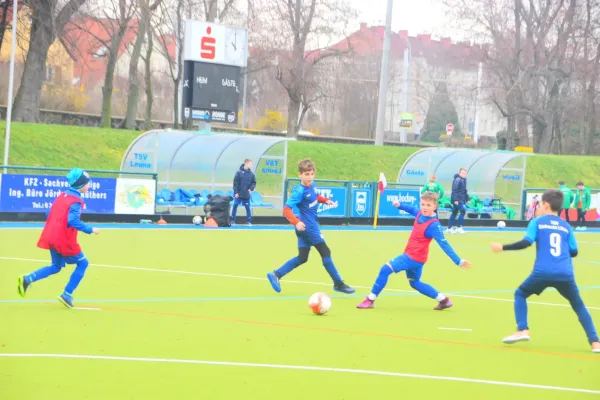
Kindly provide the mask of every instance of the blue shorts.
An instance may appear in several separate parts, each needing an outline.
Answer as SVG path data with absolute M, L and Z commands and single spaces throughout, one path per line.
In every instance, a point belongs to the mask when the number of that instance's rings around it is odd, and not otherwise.
M 241 204 L 245 206 L 248 206 L 250 202 L 250 199 L 246 199 L 234 198 L 233 206 L 238 206 Z
M 64 256 L 60 254 L 54 250 L 50 250 L 51 255 L 52 265 L 61 268 L 65 267 L 66 264 L 77 264 L 86 258 L 82 252 L 75 256 Z
M 519 289 L 529 296 L 530 295 L 535 294 L 539 296 L 544 290 L 550 287 L 555 289 L 565 298 L 570 301 L 579 298 L 580 296 L 578 287 L 574 279 L 566 280 L 556 280 L 530 275 L 519 287 Z
M 320 243 L 326 242 L 320 230 L 314 230 L 298 231 L 296 228 L 295 232 L 298 239 L 298 248 L 309 248 L 317 245 Z
M 401 254 L 390 261 L 388 264 L 392 269 L 394 273 L 398 273 L 402 271 L 406 271 L 407 279 L 415 281 L 420 281 L 423 269 L 424 263 L 418 262 L 412 259 L 408 256 L 404 254 Z

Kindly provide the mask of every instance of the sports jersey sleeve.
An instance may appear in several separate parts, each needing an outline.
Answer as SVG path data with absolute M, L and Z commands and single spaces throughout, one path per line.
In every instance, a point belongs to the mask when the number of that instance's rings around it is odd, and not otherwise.
M 537 225 L 538 220 L 536 217 L 529 222 L 524 239 L 525 240 L 527 240 L 530 244 L 534 243 L 537 239 L 538 229 L 538 223 Z
M 537 240 L 538 226 L 536 217 L 529 222 L 524 238 L 519 241 L 509 244 L 503 245 L 502 250 L 508 251 L 521 250 L 527 248 L 533 244 Z
M 291 194 L 287 201 L 286 200 L 285 206 L 290 208 L 293 209 L 295 205 L 296 206 L 301 203 L 304 190 L 302 186 L 298 185 L 293 188 L 293 189 Z
M 286 202 L 284 208 L 283 212 L 284 216 L 291 224 L 295 226 L 300 221 L 294 214 L 293 209 L 302 201 L 302 197 L 304 189 L 301 185 L 297 185 L 299 186 L 294 187 L 290 196 Z
M 321 203 L 326 204 L 329 200 L 330 202 L 330 199 L 323 196 L 319 194 L 317 198 L 318 202 Z
M 568 240 L 570 256 L 574 258 L 578 255 L 578 247 L 574 233 L 572 228 L 570 226 L 569 228 L 569 235 Z
M 444 235 L 442 225 L 436 221 L 430 225 L 427 229 L 425 233 L 426 237 L 432 237 L 437 242 L 440 247 L 444 252 L 456 265 L 460 265 L 461 259 L 453 249 L 449 243 L 446 239 Z
M 407 212 L 415 217 L 418 215 L 419 211 L 419 209 L 410 205 L 401 203 L 400 204 L 398 208 L 403 211 Z
M 81 211 L 81 203 L 75 203 L 70 206 L 68 217 L 68 226 L 69 226 L 87 234 L 93 233 L 93 228 L 85 223 L 80 219 Z

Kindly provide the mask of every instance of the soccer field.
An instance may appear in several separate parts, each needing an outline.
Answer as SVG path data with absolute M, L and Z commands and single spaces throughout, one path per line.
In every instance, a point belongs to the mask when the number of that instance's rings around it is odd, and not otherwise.
M 25 300 L 17 295 L 17 277 L 48 264 L 48 253 L 35 247 L 40 229 L 0 229 L 0 399 L 330 399 L 581 399 L 600 396 L 600 354 L 592 354 L 584 333 L 568 303 L 552 290 L 530 298 L 529 311 L 532 342 L 504 346 L 501 338 L 515 331 L 512 294 L 530 272 L 536 249 L 492 254 L 488 247 L 491 241 L 511 242 L 522 238 L 523 232 L 483 230 L 448 237 L 459 255 L 473 262 L 474 268 L 465 272 L 453 264 L 434 243 L 422 279 L 451 297 L 455 307 L 441 312 L 432 310 L 437 303 L 411 290 L 403 273 L 391 276 L 389 284 L 373 310 L 357 310 L 356 305 L 368 294 L 381 266 L 404 249 L 409 231 L 324 230 L 332 256 L 345 281 L 358 289 L 355 295 L 335 294 L 315 249 L 306 263 L 284 278 L 280 295 L 272 290 L 265 275 L 298 252 L 293 230 L 225 229 L 198 229 L 106 229 L 98 236 L 80 235 L 80 242 L 91 264 L 74 298 L 78 309 L 68 310 L 56 300 L 66 284 L 73 267 L 31 286 Z M 575 263 L 577 280 L 596 325 L 600 328 L 600 233 L 577 233 L 580 251 Z M 306 304 L 310 295 L 320 290 L 332 295 L 333 305 L 328 315 L 313 315 Z

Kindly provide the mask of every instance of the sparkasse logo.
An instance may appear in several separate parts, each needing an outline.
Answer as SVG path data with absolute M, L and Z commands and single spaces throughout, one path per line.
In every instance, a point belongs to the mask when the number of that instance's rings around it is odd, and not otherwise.
M 215 59 L 216 51 L 216 39 L 210 36 L 212 31 L 212 29 L 209 25 L 206 29 L 207 36 L 203 36 L 201 39 L 200 48 L 200 57 L 203 59 L 207 59 L 211 60 Z

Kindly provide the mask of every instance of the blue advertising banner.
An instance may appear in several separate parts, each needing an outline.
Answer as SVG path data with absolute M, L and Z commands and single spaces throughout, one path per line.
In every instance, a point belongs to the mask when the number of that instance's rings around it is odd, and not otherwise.
M 62 176 L 28 175 L 16 174 L 2 174 L 0 184 L 0 212 L 48 212 L 54 200 L 60 193 L 68 188 L 66 177 Z M 111 214 L 115 213 L 116 184 L 117 178 L 92 178 L 89 191 L 82 195 L 85 205 L 84 213 Z
M 356 188 L 352 190 L 351 217 L 356 218 L 367 218 L 372 217 L 372 191 L 369 189 L 356 189 Z
M 416 189 L 388 189 L 386 188 L 384 192 L 380 197 L 379 208 L 379 218 L 390 218 L 394 217 L 407 218 L 413 218 L 413 216 L 393 206 L 393 202 L 397 200 L 402 203 L 411 205 L 418 208 L 420 207 L 420 191 Z
M 333 205 L 319 204 L 318 206 L 317 213 L 319 217 L 340 217 L 342 218 L 346 216 L 346 187 L 317 187 L 316 189 L 317 193 L 332 200 L 333 202 L 337 202 L 337 206 Z

